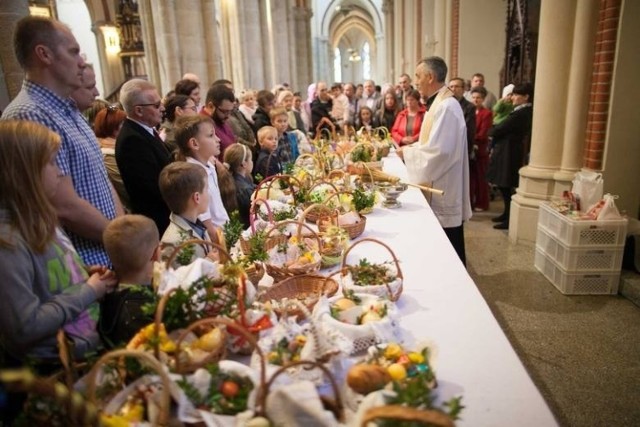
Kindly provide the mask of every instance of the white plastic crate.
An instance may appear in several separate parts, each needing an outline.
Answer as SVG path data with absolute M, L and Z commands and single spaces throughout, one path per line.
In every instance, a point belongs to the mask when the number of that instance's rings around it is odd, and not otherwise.
M 567 246 L 619 246 L 624 245 L 626 236 L 627 224 L 627 219 L 598 221 L 592 220 L 574 220 L 558 212 L 547 203 L 540 203 L 538 225 L 543 226 L 548 233 Z
M 620 271 L 615 272 L 611 271 L 569 272 L 560 267 L 540 249 L 536 247 L 535 262 L 535 267 L 562 293 L 568 295 L 590 295 L 617 294 L 620 278 Z
M 539 224 L 537 233 L 536 248 L 540 249 L 563 269 L 570 272 L 581 272 L 599 270 L 606 270 L 612 272 L 619 272 L 621 268 L 624 249 L 624 245 L 616 246 L 578 246 L 570 247 L 563 244 L 549 233 L 545 227 Z

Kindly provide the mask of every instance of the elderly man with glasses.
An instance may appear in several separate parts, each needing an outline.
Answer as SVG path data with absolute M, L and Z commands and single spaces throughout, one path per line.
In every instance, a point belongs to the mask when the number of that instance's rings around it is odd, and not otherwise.
M 170 212 L 161 195 L 158 183 L 159 175 L 163 168 L 171 162 L 171 153 L 157 132 L 156 127 L 161 123 L 164 109 L 161 99 L 155 86 L 146 80 L 134 79 L 126 82 L 122 87 L 119 95 L 121 103 L 127 116 L 119 133 L 116 142 L 116 159 L 119 170 L 131 203 L 132 213 L 144 215 L 154 220 L 161 235 L 168 226 Z

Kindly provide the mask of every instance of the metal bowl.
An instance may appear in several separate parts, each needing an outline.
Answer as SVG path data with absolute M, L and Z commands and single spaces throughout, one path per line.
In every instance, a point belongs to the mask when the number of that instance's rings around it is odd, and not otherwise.
M 408 188 L 407 184 L 399 183 L 382 182 L 377 184 L 378 190 L 383 196 L 385 199 L 382 206 L 389 208 L 397 208 L 401 206 L 401 203 L 397 200 L 400 195 Z

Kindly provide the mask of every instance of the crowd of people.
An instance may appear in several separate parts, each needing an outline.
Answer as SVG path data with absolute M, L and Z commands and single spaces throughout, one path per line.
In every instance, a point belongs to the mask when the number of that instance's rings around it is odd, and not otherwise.
M 464 264 L 465 260 L 463 226 L 473 210 L 487 210 L 489 201 L 489 182 L 498 187 L 505 201 L 505 211 L 498 219 L 497 228 L 508 228 L 509 202 L 528 151 L 526 141 L 531 129 L 531 85 L 507 85 L 499 101 L 485 88 L 482 74 L 473 75 L 471 88 L 465 92 L 465 80 L 456 77 L 446 82 L 447 68 L 443 60 L 434 56 L 421 61 L 416 68 L 415 89 L 409 74 L 401 75 L 397 84 L 378 88 L 371 79 L 358 86 L 352 83 L 328 85 L 323 80 L 309 86 L 306 99 L 285 83 L 271 90 L 236 90 L 231 80 L 214 81 L 203 98 L 198 76 L 188 73 L 163 97 L 152 82 L 135 78 L 122 85 L 116 105 L 96 100 L 95 73 L 82 57 L 78 43 L 67 26 L 48 18 L 26 17 L 17 24 L 14 41 L 15 53 L 26 75 L 22 89 L 3 114 L 0 129 L 0 272 L 5 279 L 0 295 L 6 303 L 0 317 L 2 351 L 6 365 L 36 358 L 47 368 L 57 360 L 56 333 L 62 327 L 80 359 L 103 347 L 96 324 L 113 325 L 118 319 L 100 318 L 97 302 L 105 296 L 128 289 L 130 284 L 150 286 L 153 261 L 167 257 L 159 248 L 193 238 L 218 242 L 221 228 L 236 209 L 243 224 L 248 225 L 252 192 L 261 180 L 283 172 L 297 157 L 314 149 L 310 139 L 323 128 L 362 135 L 382 126 L 388 130 L 399 156 L 405 161 L 411 181 L 444 190 L 446 195 L 430 200 L 432 209 Z M 216 257 L 206 246 L 196 249 L 194 257 Z M 103 300 L 103 314 L 112 312 L 106 303 L 112 296 Z

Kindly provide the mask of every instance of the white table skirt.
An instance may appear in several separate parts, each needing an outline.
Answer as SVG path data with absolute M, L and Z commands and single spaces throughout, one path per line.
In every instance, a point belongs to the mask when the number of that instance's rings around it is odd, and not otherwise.
M 458 426 L 553 426 L 558 425 L 553 416 L 454 250 L 420 191 L 410 187 L 399 199 L 403 206 L 398 209 L 377 208 L 367 218 L 367 227 L 362 237 L 371 237 L 381 240 L 392 248 L 400 260 L 404 279 L 404 292 L 398 303 L 402 315 L 400 321 L 403 336 L 407 345 L 427 341 L 434 344 L 437 354 L 435 367 L 439 385 L 437 390 L 440 402 L 459 395 L 463 396 L 462 403 L 465 407 Z M 402 178 L 406 178 L 406 169 L 398 157 L 393 154 L 384 161 L 384 170 Z M 384 255 L 384 250 L 370 249 L 375 245 L 364 243 L 353 249 L 354 261 L 358 259 L 358 255 L 377 258 Z

